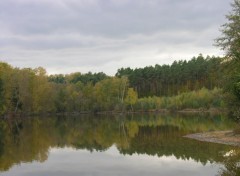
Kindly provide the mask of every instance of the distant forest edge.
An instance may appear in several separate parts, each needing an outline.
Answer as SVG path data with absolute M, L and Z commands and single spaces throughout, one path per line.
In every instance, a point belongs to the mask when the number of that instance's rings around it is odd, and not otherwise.
M 122 68 L 118 70 L 115 76 L 108 76 L 103 73 L 91 73 L 83 74 L 79 72 L 64 75 L 62 74 L 50 75 L 48 76 L 45 69 L 41 67 L 35 69 L 27 68 L 20 69 L 14 68 L 6 63 L 0 62 L 0 115 L 16 113 L 23 113 L 27 114 L 36 113 L 82 112 L 119 111 L 117 112 L 130 111 L 136 111 L 169 110 L 198 109 L 207 110 L 213 108 L 217 108 L 221 109 L 226 108 L 222 86 L 222 80 L 224 80 L 225 66 L 226 62 L 223 62 L 223 58 L 217 57 L 204 57 L 200 54 L 198 57 L 194 57 L 190 60 L 175 61 L 170 65 L 158 65 L 135 69 L 127 68 Z
M 223 70 L 224 68 L 222 63 L 223 59 L 219 57 L 211 57 L 207 56 L 205 59 L 201 54 L 197 57 L 193 57 L 190 61 L 182 60 L 173 62 L 172 65 L 155 65 L 154 67 L 150 66 L 142 68 L 133 69 L 129 68 L 120 68 L 116 74 L 117 77 L 127 76 L 129 80 L 130 86 L 134 88 L 138 93 L 139 97 L 154 96 L 169 96 L 178 95 L 179 93 L 202 89 L 204 87 L 211 90 L 215 87 L 221 87 L 221 79 L 223 75 Z

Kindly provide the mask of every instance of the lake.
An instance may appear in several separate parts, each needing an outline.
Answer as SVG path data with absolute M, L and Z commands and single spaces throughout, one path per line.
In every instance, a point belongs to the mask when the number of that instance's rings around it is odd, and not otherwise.
M 240 172 L 240 153 L 239 148 L 226 145 L 202 142 L 182 137 L 187 134 L 199 132 L 221 130 L 226 130 L 234 128 L 236 124 L 228 119 L 223 115 L 195 114 L 135 114 L 133 115 L 100 115 L 96 116 L 90 115 L 59 116 L 45 117 L 30 117 L 0 121 L 0 175 L 3 176 L 101 176 L 110 176 L 114 175 L 121 176 L 141 176 L 146 175 L 153 176 L 157 175 L 170 176 L 209 176 L 229 174 L 236 175 Z

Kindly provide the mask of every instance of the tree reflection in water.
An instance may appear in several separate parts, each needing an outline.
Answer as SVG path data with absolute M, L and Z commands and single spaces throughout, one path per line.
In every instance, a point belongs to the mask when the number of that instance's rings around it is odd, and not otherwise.
M 122 155 L 131 155 L 135 153 L 142 154 L 162 156 L 174 156 L 179 159 L 187 160 L 192 159 L 197 162 L 201 162 L 204 165 L 209 162 L 214 163 L 221 163 L 225 165 L 219 172 L 220 175 L 239 175 L 239 162 L 240 150 L 234 147 L 224 145 L 202 142 L 184 138 L 182 136 L 191 133 L 216 130 L 225 130 L 233 127 L 234 123 L 220 115 L 216 116 L 203 116 L 175 114 L 153 115 L 135 115 L 134 117 L 112 116 L 99 116 L 59 117 L 38 117 L 2 120 L 0 122 L 0 170 L 3 171 L 9 170 L 12 166 L 24 162 L 31 162 L 36 161 L 43 162 L 48 159 L 48 152 L 50 148 L 59 147 L 72 147 L 78 149 L 86 149 L 90 151 L 105 151 L 113 145 L 115 145 Z
M 224 166 L 219 172 L 219 176 L 239 176 L 240 174 L 240 149 L 235 149 L 233 150 L 232 150 L 226 153 L 224 156 L 223 162 Z

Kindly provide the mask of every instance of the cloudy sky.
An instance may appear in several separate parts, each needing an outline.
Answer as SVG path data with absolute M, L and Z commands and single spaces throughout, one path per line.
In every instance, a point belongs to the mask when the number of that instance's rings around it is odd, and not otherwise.
M 224 53 L 214 46 L 213 47 L 214 39 L 220 35 L 219 27 L 226 22 L 225 16 L 231 9 L 230 4 L 231 0 L 0 0 L 0 60 L 17 67 L 29 67 L 34 68 L 40 66 L 46 68 L 49 74 L 79 72 L 85 73 L 89 71 L 96 72 L 104 72 L 110 75 L 115 74 L 118 68 L 131 66 L 133 68 L 159 64 L 169 64 L 176 60 L 185 59 L 189 59 L 201 53 L 205 56 L 220 55 Z

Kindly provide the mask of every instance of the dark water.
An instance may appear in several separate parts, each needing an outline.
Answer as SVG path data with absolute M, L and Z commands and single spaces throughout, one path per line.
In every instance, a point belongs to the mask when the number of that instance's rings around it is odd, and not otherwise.
M 181 137 L 187 134 L 198 132 L 220 130 L 225 130 L 233 128 L 236 125 L 221 115 L 212 116 L 208 115 L 198 115 L 168 114 L 148 115 L 144 115 L 114 116 L 76 116 L 54 117 L 35 117 L 12 120 L 4 120 L 0 121 L 0 175 L 9 176 L 94 176 L 110 176 L 114 175 L 123 176 L 141 176 L 146 175 L 153 176 L 157 175 L 170 176 L 191 176 L 238 175 L 240 170 L 240 149 L 225 145 L 202 142 Z

